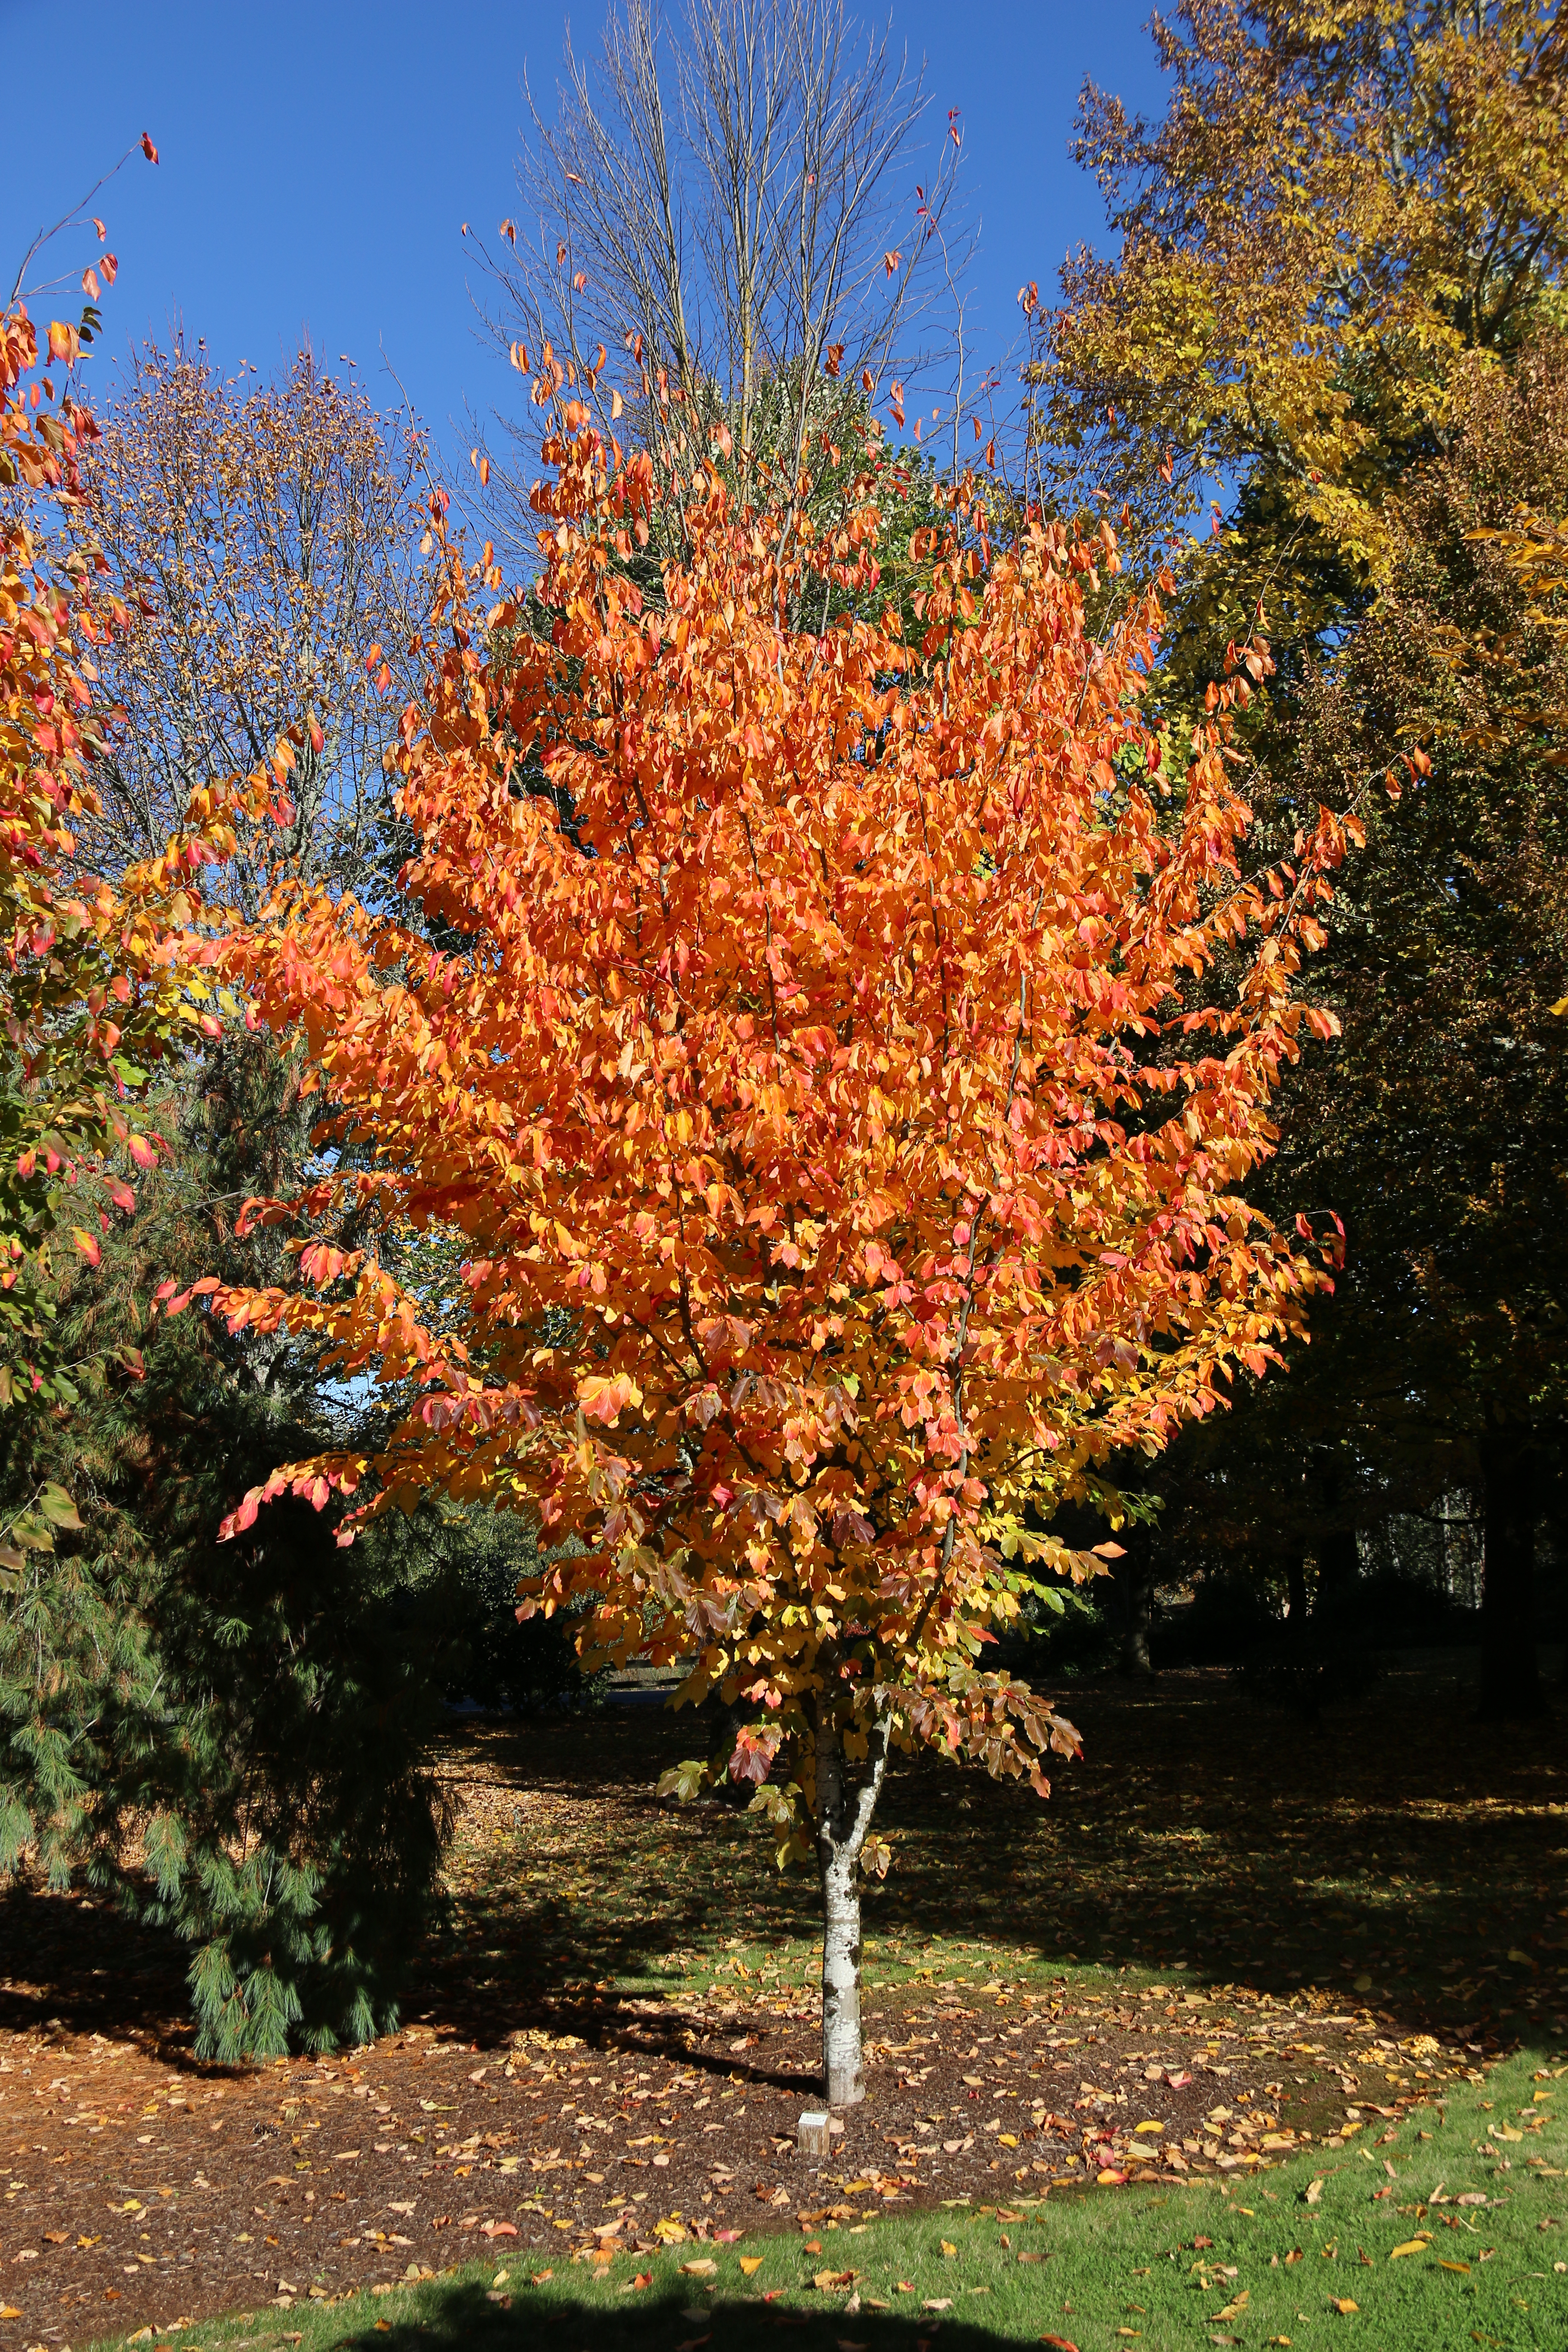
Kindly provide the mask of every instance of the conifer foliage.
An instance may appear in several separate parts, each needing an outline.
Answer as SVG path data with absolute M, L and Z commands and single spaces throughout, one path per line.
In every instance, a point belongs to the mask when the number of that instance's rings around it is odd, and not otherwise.
M 1267 647 L 1237 648 L 1168 821 L 1158 748 L 1138 715 L 1159 605 L 1144 594 L 1108 643 L 1086 634 L 1082 591 L 1117 554 L 1037 523 L 1000 549 L 973 483 L 912 551 L 925 568 L 918 642 L 858 618 L 805 635 L 786 624 L 805 579 L 861 567 L 879 525 L 868 501 L 820 541 L 798 516 L 736 506 L 711 468 L 692 477 L 685 542 L 655 614 L 619 565 L 646 524 L 651 470 L 600 439 L 583 407 L 543 381 L 554 414 L 539 504 L 546 635 L 513 632 L 521 607 L 451 561 L 430 699 L 405 719 L 401 803 L 420 842 L 405 886 L 463 945 L 441 953 L 415 925 L 375 921 L 299 887 L 231 962 L 268 1024 L 303 1031 L 332 1108 L 321 1131 L 342 1159 L 304 1198 L 255 1213 L 318 1221 L 300 1263 L 315 1289 L 201 1286 L 230 1328 L 316 1334 L 336 1373 L 408 1384 L 408 1408 L 375 1452 L 327 1448 L 258 1485 L 228 1522 L 239 1538 L 271 1496 L 352 1497 L 368 1517 L 437 1493 L 535 1514 L 553 1553 L 522 1604 L 545 1612 L 584 1602 L 583 1660 L 680 1659 L 690 1701 L 715 1690 L 744 1713 L 727 1763 L 778 1824 L 781 1855 L 817 1853 L 827 1914 L 824 2031 L 830 2095 L 859 2096 L 858 1865 L 887 1866 L 869 1824 L 889 1750 L 925 1743 L 1047 1790 L 1047 1760 L 1077 1749 L 1072 1726 L 982 1654 L 1030 1594 L 1102 1567 L 1047 1528 L 1115 1448 L 1156 1451 L 1299 1322 L 1316 1262 L 1254 1216 L 1237 1189 L 1269 1145 L 1269 1089 L 1315 1018 L 1296 990 L 1314 905 L 1344 834 L 1326 814 L 1284 873 L 1241 875 L 1247 810 L 1228 782 L 1225 730 Z M 340 1224 L 369 1214 L 462 1255 L 451 1283 L 406 1278 Z M 1222 942 L 1241 979 L 1209 1000 L 1202 982 Z
M 216 1535 L 234 1492 L 288 1452 L 330 1435 L 308 1350 L 248 1345 L 206 1317 L 146 1328 L 145 1304 L 158 1275 L 225 1265 L 235 1278 L 277 1269 L 280 1237 L 235 1238 L 233 1208 L 245 1191 L 299 1164 L 298 1077 L 265 1035 L 230 1038 L 156 1105 L 166 1147 L 131 1223 L 106 1241 L 98 1267 L 80 1270 L 58 1301 L 61 1339 L 107 1366 L 69 1416 L 38 1416 L 15 1432 L 5 1471 L 6 1487 L 69 1481 L 78 1524 L 30 1556 L 0 1621 L 0 1871 L 30 1866 L 58 1887 L 79 1878 L 190 1947 L 188 1979 L 199 2053 L 224 2061 L 363 2042 L 393 2024 L 406 1959 L 428 1911 L 444 1822 L 426 1760 L 452 1643 L 450 1575 L 416 1574 L 383 1543 L 340 1548 L 332 1523 L 295 1501 L 228 1547 Z M 141 1377 L 121 1369 L 134 1344 Z

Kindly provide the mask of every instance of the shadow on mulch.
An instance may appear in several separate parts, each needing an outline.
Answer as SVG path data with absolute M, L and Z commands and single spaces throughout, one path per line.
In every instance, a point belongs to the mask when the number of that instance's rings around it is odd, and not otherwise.
M 173 1934 L 129 1923 L 104 1902 L 85 1898 L 61 1900 L 22 1884 L 0 1890 L 0 2032 L 169 2042 L 171 2057 L 175 2055 L 186 1999 L 187 1948 Z

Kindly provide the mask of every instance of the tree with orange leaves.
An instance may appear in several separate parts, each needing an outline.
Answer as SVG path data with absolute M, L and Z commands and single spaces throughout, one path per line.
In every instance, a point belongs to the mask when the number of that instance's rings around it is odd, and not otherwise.
M 216 940 L 202 912 L 201 873 L 233 853 L 235 812 L 277 809 L 279 778 L 203 783 L 112 887 L 83 868 L 80 836 L 100 811 L 95 778 L 108 756 L 119 713 L 106 707 L 99 665 L 128 614 L 103 583 L 104 558 L 79 526 L 88 503 L 83 462 L 100 434 L 74 370 L 99 327 L 100 270 L 112 283 L 113 257 L 106 255 L 81 278 L 89 301 L 76 323 L 54 320 L 42 332 L 18 296 L 0 318 L 0 479 L 10 498 L 0 525 L 0 1415 L 75 1403 L 82 1368 L 65 1362 L 56 1343 L 54 1297 L 61 1263 L 96 1262 L 112 1214 L 134 1207 L 131 1180 L 157 1159 L 156 1140 L 140 1132 L 135 1110 L 153 1065 L 218 1025 L 209 966 Z M 0 1504 L 0 1585 L 21 1580 L 27 1553 L 50 1550 L 55 1528 L 77 1524 L 68 1495 L 56 1484 Z
M 1240 1187 L 1270 1146 L 1269 1093 L 1317 1015 L 1297 993 L 1304 941 L 1343 835 L 1327 815 L 1286 873 L 1243 875 L 1247 814 L 1226 767 L 1227 710 L 1268 661 L 1261 643 L 1235 652 L 1175 804 L 1139 706 L 1160 608 L 1144 593 L 1105 643 L 1087 633 L 1083 593 L 1117 552 L 1035 521 L 1006 549 L 991 544 L 972 483 L 918 541 L 920 642 L 856 616 L 813 635 L 788 626 L 810 579 L 864 572 L 879 523 L 869 496 L 829 541 L 795 513 L 751 510 L 700 470 L 659 612 L 646 609 L 623 560 L 647 518 L 652 479 L 567 398 L 545 447 L 541 572 L 528 604 L 450 557 L 429 698 L 404 719 L 400 805 L 420 845 L 403 879 L 420 917 L 384 922 L 299 887 L 236 949 L 232 969 L 268 1024 L 304 1033 L 327 1099 L 331 1171 L 299 1202 L 253 1204 L 253 1214 L 314 1221 L 300 1250 L 313 1293 L 205 1289 L 231 1325 L 312 1331 L 341 1378 L 373 1375 L 404 1402 L 382 1450 L 287 1465 L 236 1509 L 235 1529 L 285 1489 L 374 1515 L 437 1493 L 531 1514 L 551 1552 L 523 1611 L 580 1607 L 583 1663 L 680 1662 L 682 1703 L 716 1692 L 750 1714 L 725 1762 L 778 1828 L 780 1860 L 816 1853 L 825 1903 L 824 2053 L 829 2099 L 861 2097 L 858 1872 L 888 1865 L 872 1821 L 890 1753 L 926 1746 L 1047 1791 L 1047 1759 L 1077 1752 L 1074 1727 L 981 1654 L 1026 1601 L 1104 1567 L 1051 1528 L 1060 1505 L 1086 1496 L 1120 1518 L 1103 1468 L 1115 1451 L 1158 1452 L 1184 1422 L 1214 1410 L 1237 1363 L 1261 1372 L 1301 1319 L 1317 1265 L 1248 1209 Z

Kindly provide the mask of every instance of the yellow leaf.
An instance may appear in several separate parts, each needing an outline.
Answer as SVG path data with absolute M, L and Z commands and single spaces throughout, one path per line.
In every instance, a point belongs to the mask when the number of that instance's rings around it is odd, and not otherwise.
M 740 2256 L 739 2264 L 743 2274 L 748 2277 L 753 2275 L 763 2265 L 763 2258 L 759 2256 Z
M 1470 2266 L 1467 2262 L 1438 2258 L 1437 2266 L 1448 2271 L 1468 2275 Z
M 1401 2243 L 1393 2249 L 1389 2258 L 1393 2260 L 1426 2252 L 1430 2242 L 1430 2232 Z
M 1359 2307 L 1355 2301 L 1350 2298 L 1331 2298 L 1331 2306 L 1343 2316 L 1358 2312 Z
M 1135 2135 L 1161 2133 L 1164 2127 L 1160 2120 L 1143 2120 L 1135 2126 Z

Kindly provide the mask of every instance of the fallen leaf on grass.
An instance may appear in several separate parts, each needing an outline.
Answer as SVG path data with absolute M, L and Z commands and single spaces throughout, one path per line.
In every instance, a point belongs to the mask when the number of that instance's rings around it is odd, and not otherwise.
M 752 2256 L 739 2256 L 739 2265 L 743 2274 L 748 2277 L 752 2275 L 763 2266 L 763 2257 Z
M 1352 2298 L 1330 2298 L 1330 2307 L 1342 2315 L 1346 2315 L 1359 2312 L 1359 2305 Z
M 1243 2290 L 1220 2311 L 1214 2315 L 1214 2324 L 1220 2324 L 1231 2321 L 1242 2315 L 1249 2301 L 1249 2291 Z
M 1315 2205 L 1321 2199 L 1323 2183 L 1322 2176 L 1312 2179 L 1302 2193 L 1304 2201 L 1310 2205 Z
M 1057 2335 L 1046 2334 L 1039 2338 L 1040 2343 L 1052 2348 L 1052 2352 L 1079 2352 L 1079 2347 L 1070 2340 Z
M 717 2274 L 718 2263 L 710 2258 L 700 2258 L 683 2263 L 679 2266 L 682 2273 L 703 2277 L 710 2277 Z
M 922 2303 L 922 2308 L 931 2311 L 945 2311 L 952 2308 L 952 2297 L 925 2299 Z
M 1391 2250 L 1389 2260 L 1393 2260 L 1422 2253 L 1427 2251 L 1430 2242 L 1430 2233 L 1424 2233 L 1399 2244 Z
M 1451 2272 L 1468 2274 L 1470 2270 L 1470 2263 L 1461 2261 L 1438 2258 L 1436 2266 Z

